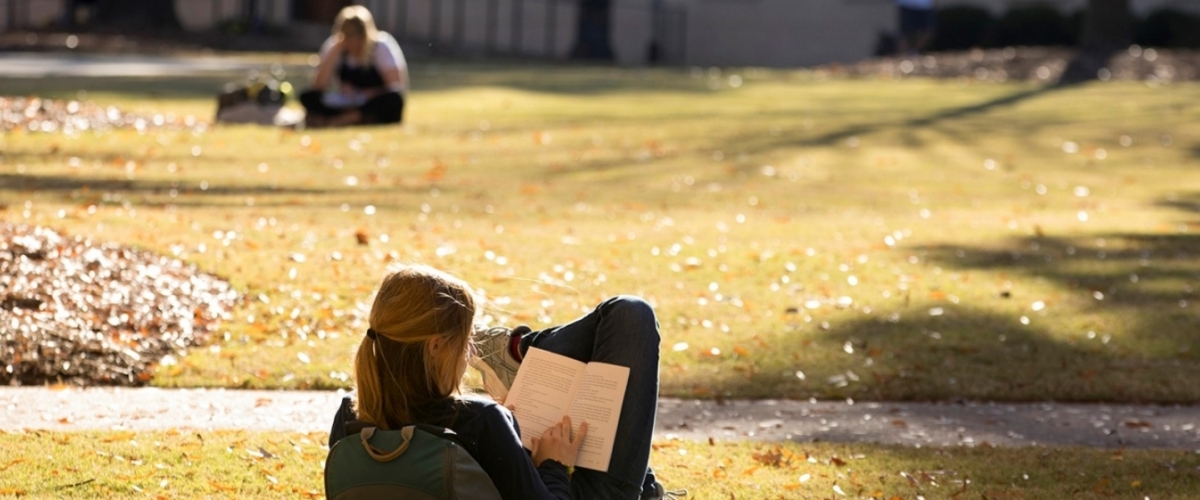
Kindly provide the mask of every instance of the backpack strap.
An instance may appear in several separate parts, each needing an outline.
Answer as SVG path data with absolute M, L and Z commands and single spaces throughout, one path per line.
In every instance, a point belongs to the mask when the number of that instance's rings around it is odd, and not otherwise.
M 409 425 L 437 437 L 450 440 L 461 446 L 458 434 L 450 428 L 428 424 L 416 423 L 414 424 L 407 424 Z
M 402 441 L 400 445 L 394 450 L 390 451 L 385 451 L 375 447 L 369 441 L 376 431 L 377 427 L 368 427 L 363 429 L 360 433 L 361 439 L 365 450 L 371 458 L 379 462 L 389 462 L 401 456 L 408 448 L 412 439 L 415 426 L 406 426 L 400 430 Z
M 409 424 L 399 429 L 401 434 L 402 442 L 396 449 L 389 452 L 380 449 L 371 444 L 370 441 L 378 427 L 371 426 L 364 427 L 358 433 L 362 441 L 364 448 L 373 459 L 380 462 L 389 462 L 399 457 L 408 449 L 414 434 L 417 429 L 443 439 L 447 439 L 461 445 L 458 441 L 458 436 L 454 431 L 448 428 L 433 425 L 417 423 L 419 424 Z

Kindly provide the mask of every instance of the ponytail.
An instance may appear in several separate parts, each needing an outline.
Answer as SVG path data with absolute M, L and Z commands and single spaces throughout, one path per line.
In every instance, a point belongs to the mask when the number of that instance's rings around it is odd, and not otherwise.
M 459 279 L 427 266 L 412 265 L 403 267 L 384 278 L 376 295 L 369 318 L 370 326 L 356 353 L 354 369 L 357 392 L 356 410 L 358 418 L 384 429 L 417 421 L 413 411 L 435 402 L 456 397 L 461 392 L 458 368 L 465 366 L 467 347 L 472 332 L 476 309 L 473 290 Z M 442 339 L 447 347 L 434 354 L 429 345 L 434 339 Z
M 381 428 L 388 429 L 387 419 L 383 417 L 383 396 L 380 384 L 378 367 L 376 361 L 375 349 L 377 340 L 373 334 L 364 337 L 359 347 L 355 358 L 354 367 L 356 379 L 356 410 L 358 419 L 372 423 Z

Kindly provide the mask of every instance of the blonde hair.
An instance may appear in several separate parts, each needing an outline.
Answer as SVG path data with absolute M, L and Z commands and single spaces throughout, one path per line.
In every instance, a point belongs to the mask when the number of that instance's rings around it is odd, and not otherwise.
M 343 8 L 335 19 L 332 33 L 334 37 L 362 37 L 364 41 L 362 51 L 356 55 L 364 65 L 370 61 L 376 44 L 380 37 L 373 16 L 367 8 L 357 5 L 352 5 Z
M 413 409 L 430 403 L 461 395 L 461 380 L 456 379 L 465 363 L 476 311 L 474 290 L 465 282 L 442 271 L 423 265 L 403 265 L 382 280 L 369 316 L 370 327 L 376 337 L 364 336 L 354 361 L 357 395 L 356 411 L 358 418 L 385 429 L 414 421 Z M 439 358 L 430 350 L 429 343 L 440 338 L 444 345 Z

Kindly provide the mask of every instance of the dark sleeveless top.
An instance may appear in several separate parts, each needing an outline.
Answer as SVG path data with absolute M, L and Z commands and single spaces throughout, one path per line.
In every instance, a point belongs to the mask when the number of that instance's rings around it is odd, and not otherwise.
M 342 55 L 338 68 L 338 77 L 339 81 L 353 86 L 359 89 L 364 89 L 375 88 L 384 86 L 384 82 L 382 74 L 378 71 L 373 63 L 357 67 L 351 67 L 347 62 L 345 55 Z

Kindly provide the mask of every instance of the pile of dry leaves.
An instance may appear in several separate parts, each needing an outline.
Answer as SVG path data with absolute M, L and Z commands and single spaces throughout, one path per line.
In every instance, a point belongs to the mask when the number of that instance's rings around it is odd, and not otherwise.
M 0 96 L 0 133 L 19 131 L 24 132 L 60 132 L 68 135 L 90 131 L 108 131 L 120 129 L 131 129 L 141 131 L 157 129 L 186 130 L 198 133 L 207 129 L 208 124 L 191 116 L 180 117 L 172 114 L 139 115 L 121 110 L 113 106 L 101 106 L 94 103 L 71 100 L 57 100 L 29 97 Z
M 148 381 L 159 359 L 203 342 L 217 321 L 227 318 L 231 308 L 239 296 L 228 283 L 216 277 L 198 272 L 194 266 L 146 251 L 74 237 L 68 237 L 46 228 L 0 222 L 0 384 L 68 383 L 82 385 L 141 385 Z
M 819 71 L 856 76 L 963 78 L 985 81 L 1020 81 L 1053 82 L 1058 80 L 1076 53 L 1075 49 L 1058 47 L 1009 47 L 1002 49 L 976 50 L 901 57 L 878 58 L 847 65 L 832 65 L 820 67 Z M 1200 80 L 1200 51 L 1144 48 L 1135 45 L 1113 55 L 1108 61 L 1107 67 L 1098 72 L 1097 79 L 1102 81 L 1115 80 L 1144 81 L 1150 83 L 1163 83 Z

